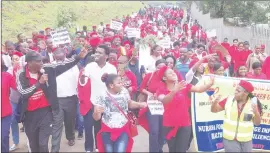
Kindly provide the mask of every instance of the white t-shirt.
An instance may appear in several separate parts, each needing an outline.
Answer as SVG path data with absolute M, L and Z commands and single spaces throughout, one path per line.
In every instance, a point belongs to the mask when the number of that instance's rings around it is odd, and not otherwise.
M 93 62 L 86 65 L 85 69 L 85 73 L 84 75 L 90 78 L 91 82 L 91 98 L 90 98 L 92 103 L 95 104 L 97 101 L 97 97 L 99 97 L 102 91 L 106 91 L 107 89 L 106 84 L 102 82 L 101 78 L 104 73 L 113 74 L 117 74 L 117 71 L 115 67 L 111 64 L 107 62 L 105 66 L 101 68 L 101 66 L 100 68 L 96 62 Z M 85 84 L 81 84 L 81 81 L 80 83 L 83 87 L 87 82 L 88 80 L 89 79 L 85 78 Z
M 104 112 L 102 116 L 102 122 L 106 125 L 111 128 L 122 128 L 128 121 L 126 118 L 120 111 L 113 103 L 116 103 L 122 110 L 123 112 L 127 114 L 128 108 L 128 101 L 130 100 L 130 96 L 128 91 L 126 90 L 128 89 L 123 88 L 121 92 L 115 95 L 110 94 L 107 90 L 107 89 L 101 93 L 103 94 L 98 97 L 98 99 L 96 105 L 102 106 L 104 108 Z M 109 97 L 111 96 L 112 98 Z
M 77 95 L 77 83 L 79 76 L 79 70 L 77 65 L 76 65 L 62 74 L 58 76 L 57 76 L 56 80 L 57 84 L 57 97 L 63 97 L 61 98 L 67 97 L 74 96 L 72 95 Z M 56 63 L 55 61 L 52 63 Z

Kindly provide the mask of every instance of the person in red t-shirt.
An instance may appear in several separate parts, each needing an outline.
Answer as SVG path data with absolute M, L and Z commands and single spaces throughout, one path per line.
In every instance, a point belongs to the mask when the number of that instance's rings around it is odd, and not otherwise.
M 268 56 L 265 60 L 262 67 L 262 71 L 266 76 L 269 81 L 270 79 L 270 67 L 269 69 L 270 62 L 270 56 Z
M 248 73 L 247 76 L 247 78 L 256 79 L 261 79 L 265 80 L 267 79 L 266 75 L 262 73 L 262 64 L 259 62 L 254 62 L 252 65 L 252 69 L 253 71 Z
M 254 90 L 253 85 L 249 82 L 241 80 L 235 90 L 235 95 L 230 95 L 226 98 L 221 101 L 221 94 L 216 98 L 212 104 L 211 108 L 211 112 L 216 113 L 225 110 L 225 116 L 223 130 L 223 141 L 225 152 L 252 152 L 253 147 L 252 146 L 253 127 L 249 129 L 249 125 L 252 124 L 252 126 L 260 124 L 261 120 L 261 104 L 257 98 L 253 99 L 255 97 L 251 94 Z M 246 134 L 251 132 L 250 136 L 245 136 L 246 137 L 250 137 L 250 141 L 239 141 L 238 138 L 244 138 L 236 134 L 239 133 Z M 232 128 L 236 127 L 235 131 L 231 131 L 231 129 L 227 126 L 233 126 Z M 233 118 L 237 118 L 238 116 L 238 121 L 234 121 Z M 245 131 L 247 133 L 241 133 Z
M 180 82 L 176 81 L 178 80 L 176 73 L 171 69 L 166 66 L 160 69 L 159 74 L 160 79 L 165 82 L 165 86 L 159 88 L 156 93 L 158 100 L 162 102 L 164 106 L 163 122 L 164 130 L 169 148 L 169 152 L 185 152 L 188 148 L 189 143 L 189 139 L 191 132 L 191 123 L 189 115 L 189 106 L 187 98 L 190 92 L 203 92 L 210 88 L 214 84 L 214 80 L 215 79 L 211 78 L 209 83 L 201 86 L 194 86 L 190 84 L 186 84 L 184 80 Z
M 174 70 L 174 71 L 177 75 L 178 79 L 178 81 L 182 81 L 183 79 L 182 75 L 179 73 L 175 67 L 176 63 L 177 62 L 175 57 L 171 55 L 168 55 L 163 58 L 166 60 L 167 64 L 168 67 Z
M 230 49 L 230 44 L 228 42 L 228 38 L 224 38 L 223 42 L 220 44 L 229 51 Z
M 9 152 L 9 135 L 11 122 L 12 116 L 12 108 L 9 97 L 10 97 L 10 90 L 11 88 L 15 90 L 16 90 L 15 80 L 14 79 L 12 75 L 7 72 L 6 73 L 7 68 L 4 63 L 2 58 L 1 69 L 1 79 L 2 77 L 1 84 L 1 96 L 2 94 L 1 101 L 1 107 L 2 105 L 1 114 L 1 140 L 2 152 Z
M 242 65 L 246 64 L 248 56 L 253 52 L 249 50 L 248 50 L 245 48 L 246 44 L 242 42 L 241 41 L 238 45 L 238 47 L 235 51 L 234 56 L 235 54 L 234 61 L 235 59 L 234 67 L 234 71 L 236 71 L 240 65 Z

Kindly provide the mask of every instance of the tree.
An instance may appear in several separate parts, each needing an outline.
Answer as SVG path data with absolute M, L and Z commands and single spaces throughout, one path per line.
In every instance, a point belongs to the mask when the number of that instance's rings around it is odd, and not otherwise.
M 75 22 L 77 21 L 78 17 L 75 13 L 74 11 L 69 8 L 61 8 L 58 13 L 57 18 L 57 26 L 60 27 L 72 28 L 75 27 Z
M 208 0 L 204 1 L 201 1 L 199 7 L 201 11 L 205 14 L 210 12 L 211 17 L 216 18 L 230 18 L 239 17 L 241 20 L 246 22 L 250 24 L 251 23 L 255 22 L 256 23 L 267 23 L 267 19 L 265 16 L 266 12 L 270 10 L 270 2 L 261 2 L 249 1 L 229 0 L 218 0 L 220 1 L 214 0 Z

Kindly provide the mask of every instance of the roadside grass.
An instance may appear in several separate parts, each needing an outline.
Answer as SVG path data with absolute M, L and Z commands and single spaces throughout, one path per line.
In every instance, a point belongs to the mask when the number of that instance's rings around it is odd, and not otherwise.
M 43 30 L 47 27 L 57 27 L 57 16 L 59 8 L 66 7 L 64 8 L 69 8 L 75 12 L 78 16 L 78 21 L 75 23 L 82 29 L 83 24 L 87 26 L 88 30 L 92 30 L 92 25 L 99 25 L 100 22 L 109 23 L 111 22 L 109 21 L 119 15 L 120 19 L 123 15 L 131 14 L 133 12 L 137 12 L 141 8 L 145 6 L 139 1 L 2 1 L 2 38 L 3 42 L 7 40 L 17 41 L 16 35 L 20 33 L 25 33 L 26 36 L 31 37 L 31 33 L 34 31 L 38 31 Z M 75 32 L 75 27 L 69 30 L 72 32 Z

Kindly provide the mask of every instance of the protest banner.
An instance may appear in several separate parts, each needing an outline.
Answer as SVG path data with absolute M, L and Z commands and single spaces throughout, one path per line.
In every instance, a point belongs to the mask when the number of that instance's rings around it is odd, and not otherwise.
M 111 21 L 110 28 L 114 30 L 118 30 L 117 31 L 122 29 L 122 27 L 123 23 L 118 21 L 112 20 Z
M 166 49 L 170 48 L 170 39 L 163 39 L 157 42 L 157 44 L 163 48 Z
M 208 38 L 214 37 L 217 36 L 217 32 L 216 29 L 210 29 L 212 30 L 207 30 L 206 33 Z
M 65 28 L 59 28 L 55 30 L 50 32 L 50 34 L 53 40 L 53 44 L 56 45 L 64 44 L 68 43 L 72 42 L 71 41 L 68 30 Z
M 137 38 L 140 38 L 140 29 L 136 28 L 126 28 L 125 30 L 128 38 L 135 38 L 133 37 Z
M 217 113 L 211 113 L 211 107 L 212 101 L 219 95 L 221 95 L 223 100 L 229 96 L 233 96 L 240 79 L 236 78 L 216 77 L 214 86 L 207 91 L 203 93 L 192 93 L 192 118 L 194 139 L 195 147 L 196 151 L 203 152 L 216 152 L 224 150 L 223 143 L 223 135 L 222 131 L 224 115 L 224 111 Z M 261 123 L 259 126 L 255 126 L 253 136 L 253 149 L 255 150 L 270 151 L 270 88 L 270 81 L 264 80 L 259 80 L 245 79 L 252 83 L 255 89 L 253 93 L 260 101 L 263 107 L 263 114 Z M 205 81 L 203 80 L 198 83 L 202 83 Z M 208 77 L 205 78 L 208 79 Z
M 151 114 L 154 115 L 163 115 L 164 111 L 164 108 L 163 103 L 157 100 L 155 100 L 150 97 L 149 99 L 148 97 L 147 104 Z

